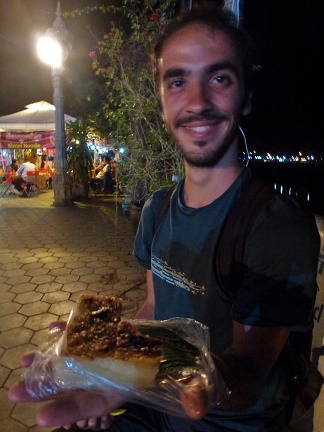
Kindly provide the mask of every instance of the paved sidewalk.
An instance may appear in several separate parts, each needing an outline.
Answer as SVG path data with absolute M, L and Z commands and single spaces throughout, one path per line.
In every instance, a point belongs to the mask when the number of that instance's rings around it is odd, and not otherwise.
M 134 237 L 130 224 L 121 211 L 120 199 L 111 196 L 93 197 L 85 202 L 78 202 L 72 207 L 58 208 L 53 206 L 53 190 L 44 190 L 37 197 L 25 198 L 10 197 L 0 199 L 0 432 L 50 432 L 58 428 L 42 428 L 35 425 L 35 415 L 37 404 L 13 404 L 7 400 L 7 390 L 10 385 L 18 380 L 23 372 L 19 367 L 18 360 L 21 354 L 34 349 L 46 339 L 48 324 L 54 320 L 67 318 L 77 298 L 81 292 L 101 293 L 121 296 L 124 300 L 123 316 L 131 319 L 145 297 L 144 270 L 133 260 L 132 251 Z M 324 388 L 315 404 L 295 426 L 288 429 L 292 432 L 324 432 Z M 322 220 L 320 229 L 322 240 L 324 223 Z
M 145 297 L 145 272 L 132 258 L 132 249 L 134 237 L 129 222 L 122 213 L 119 199 L 112 196 L 94 197 L 84 202 L 78 202 L 72 207 L 53 207 L 53 190 L 41 191 L 37 197 L 25 198 L 9 196 L 0 200 L 0 432 L 48 432 L 56 428 L 41 428 L 35 425 L 36 404 L 13 404 L 7 400 L 7 389 L 14 382 L 18 380 L 23 370 L 19 368 L 18 360 L 22 353 L 32 350 L 45 340 L 49 323 L 58 319 L 67 319 L 70 311 L 80 293 L 87 292 L 121 296 L 124 300 L 123 316 L 131 319 Z

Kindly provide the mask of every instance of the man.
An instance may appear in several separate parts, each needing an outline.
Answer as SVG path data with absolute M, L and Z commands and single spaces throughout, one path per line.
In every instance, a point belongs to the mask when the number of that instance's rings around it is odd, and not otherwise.
M 100 168 L 95 178 L 90 179 L 90 187 L 96 192 L 100 191 L 103 186 L 105 186 L 105 189 L 110 192 L 113 190 L 113 182 L 111 176 L 111 170 L 110 159 L 108 156 L 104 157 L 103 163 Z
M 18 168 L 16 177 L 13 179 L 12 183 L 20 195 L 23 196 L 24 187 L 25 187 L 27 182 L 31 180 L 29 176 L 28 178 L 27 172 L 31 172 L 36 170 L 36 165 L 28 160 L 30 159 L 25 159 L 25 162 Z
M 185 176 L 173 192 L 168 210 L 155 234 L 153 229 L 154 219 L 164 192 L 158 190 L 145 205 L 135 242 L 134 254 L 139 263 L 147 269 L 147 300 L 137 314 L 137 318 L 166 319 L 176 316 L 194 318 L 210 327 L 211 350 L 215 364 L 232 393 L 219 404 L 198 411 L 194 405 L 190 418 L 175 417 L 147 408 L 128 404 L 125 413 L 115 419 L 103 417 L 102 427 L 110 426 L 109 431 L 228 432 L 232 431 L 267 432 L 282 432 L 285 424 L 284 411 L 287 394 L 278 358 L 286 343 L 291 330 L 305 332 L 311 328 L 319 245 L 319 238 L 313 216 L 304 214 L 298 204 L 276 196 L 259 217 L 247 241 L 244 258 L 245 273 L 233 299 L 223 289 L 215 262 L 215 252 L 223 222 L 250 176 L 249 170 L 240 164 L 238 157 L 239 137 L 239 118 L 251 111 L 251 101 L 249 49 L 242 33 L 235 28 L 222 13 L 207 11 L 204 13 L 193 13 L 165 34 L 155 50 L 156 67 L 163 117 L 167 128 L 184 157 Z M 113 394 L 97 395 L 86 393 L 76 395 L 67 402 L 57 401 L 41 411 L 38 418 L 42 425 L 58 424 L 59 417 L 64 424 L 105 414 L 121 404 Z M 29 400 L 19 386 L 11 390 L 11 400 Z M 195 290 L 186 289 L 186 279 L 195 286 Z M 163 272 L 158 271 L 158 263 L 163 265 Z M 79 421 L 80 426 L 87 426 L 87 421 Z M 88 426 L 94 424 L 94 419 L 89 419 Z

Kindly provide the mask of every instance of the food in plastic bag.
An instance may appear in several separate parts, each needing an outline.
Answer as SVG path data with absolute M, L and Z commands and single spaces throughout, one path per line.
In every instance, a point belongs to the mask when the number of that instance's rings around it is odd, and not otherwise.
M 122 300 L 120 298 L 86 294 L 80 296 L 75 307 L 72 311 L 65 332 L 57 331 L 52 332 L 53 340 L 48 342 L 35 356 L 32 366 L 25 376 L 26 387 L 30 394 L 40 399 L 55 396 L 67 391 L 84 390 L 109 390 L 114 389 L 119 397 L 175 415 L 182 416 L 190 415 L 192 409 L 203 412 L 227 397 L 228 391 L 215 367 L 209 352 L 209 331 L 207 327 L 192 319 L 178 318 L 163 321 L 143 320 L 121 321 Z
M 145 387 L 151 387 L 155 385 L 155 377 L 158 371 L 161 357 L 162 349 L 161 341 L 142 334 L 128 322 L 120 320 L 123 301 L 119 298 L 111 298 L 104 296 L 82 295 L 77 303 L 76 308 L 69 321 L 66 331 L 66 342 L 60 353 L 67 357 L 77 357 L 84 368 L 95 373 L 123 384 Z

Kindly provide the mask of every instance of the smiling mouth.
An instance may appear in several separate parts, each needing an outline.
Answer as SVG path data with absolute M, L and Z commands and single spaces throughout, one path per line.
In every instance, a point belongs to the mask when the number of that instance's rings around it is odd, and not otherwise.
M 189 129 L 193 131 L 198 133 L 202 133 L 206 132 L 211 129 L 212 126 L 210 125 L 206 125 L 204 126 L 185 126 L 186 129 Z
M 198 133 L 205 133 L 218 126 L 222 122 L 227 120 L 226 116 L 213 113 L 205 113 L 205 115 L 199 116 L 192 116 L 180 119 L 176 122 L 175 127 L 182 127 L 193 132 Z

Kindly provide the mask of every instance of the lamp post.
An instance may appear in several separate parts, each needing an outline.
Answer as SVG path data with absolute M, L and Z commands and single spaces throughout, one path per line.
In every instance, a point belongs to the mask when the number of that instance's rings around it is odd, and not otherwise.
M 55 20 L 52 27 L 48 29 L 43 37 L 39 38 L 37 45 L 37 50 L 40 57 L 44 62 L 50 64 L 52 68 L 52 76 L 54 92 L 53 95 L 53 101 L 55 108 L 55 147 L 56 151 L 55 158 L 55 171 L 52 182 L 54 193 L 54 201 L 53 205 L 59 207 L 73 205 L 71 186 L 71 179 L 67 172 L 68 166 L 66 156 L 65 131 L 64 114 L 61 78 L 63 69 L 63 64 L 71 47 L 69 39 L 69 33 L 63 24 L 61 13 L 60 2 L 58 1 Z

